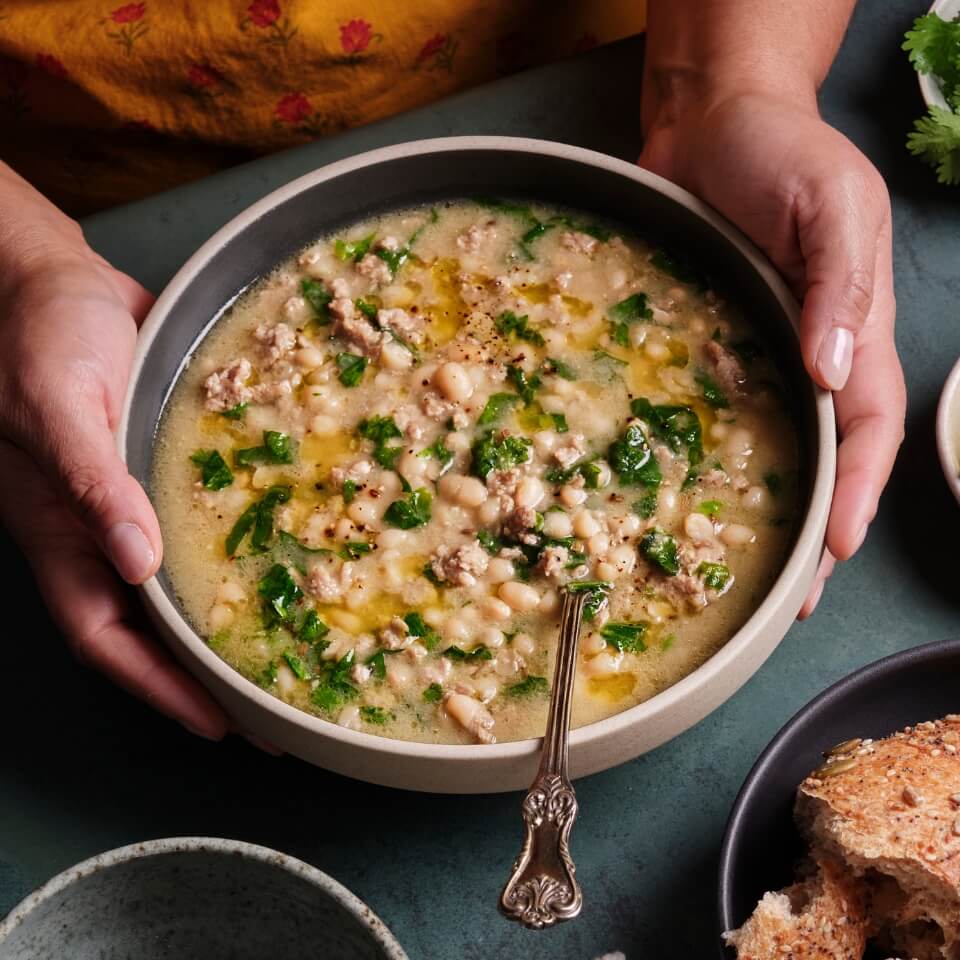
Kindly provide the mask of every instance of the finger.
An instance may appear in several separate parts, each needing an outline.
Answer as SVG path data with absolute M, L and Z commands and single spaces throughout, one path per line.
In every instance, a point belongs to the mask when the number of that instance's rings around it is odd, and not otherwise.
M 878 246 L 890 243 L 889 201 L 880 178 L 865 174 L 835 178 L 816 198 L 797 200 L 797 218 L 800 247 L 806 263 L 806 288 L 801 319 L 801 346 L 807 368 L 814 380 L 826 389 L 841 390 L 846 383 L 852 367 L 856 335 L 867 321 L 873 301 Z
M 802 606 L 797 615 L 797 620 L 804 620 L 813 613 L 822 596 L 826 581 L 833 572 L 836 561 L 828 549 L 824 549 L 821 560 L 810 588 Z
M 41 475 L 23 464 L 24 456 L 17 450 L 12 458 L 27 486 L 20 486 L 11 470 L 0 472 L 0 518 L 24 550 L 47 606 L 77 658 L 102 672 L 119 685 L 201 736 L 220 740 L 228 730 L 228 720 L 220 707 L 195 679 L 173 662 L 163 648 L 139 627 L 139 611 L 76 520 L 56 501 L 57 497 Z M 42 522 L 36 522 L 36 514 L 42 513 Z

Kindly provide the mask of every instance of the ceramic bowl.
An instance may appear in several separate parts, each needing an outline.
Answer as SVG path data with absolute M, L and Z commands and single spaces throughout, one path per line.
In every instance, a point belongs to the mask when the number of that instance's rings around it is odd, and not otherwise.
M 100 854 L 61 873 L 22 901 L 0 925 L 0 959 L 11 960 L 209 960 L 214 957 L 232 960 L 305 960 L 335 957 L 339 960 L 407 960 L 406 954 L 381 921 L 360 900 L 333 879 L 305 863 L 270 849 L 238 841 L 209 838 L 171 838 L 139 843 Z
M 947 484 L 960 504 L 960 360 L 958 360 L 948 377 L 943 387 L 937 409 L 936 424 L 936 444 L 941 465 Z
M 792 883 L 795 864 L 806 851 L 793 821 L 793 805 L 798 784 L 822 763 L 824 751 L 855 737 L 880 739 L 910 725 L 960 712 L 960 691 L 956 679 L 960 670 L 960 641 L 952 640 L 912 648 L 874 662 L 839 681 L 802 708 L 774 737 L 748 775 L 732 809 L 722 847 L 719 884 L 719 932 L 741 927 L 766 891 L 779 889 Z M 720 951 L 725 960 L 733 960 L 734 951 Z
M 419 141 L 370 152 L 321 168 L 273 192 L 226 225 L 193 255 L 160 296 L 142 329 L 118 437 L 120 450 L 133 475 L 149 488 L 154 434 L 165 402 L 182 365 L 220 310 L 251 283 L 319 235 L 380 211 L 449 197 L 516 196 L 579 207 L 616 220 L 669 247 L 681 249 L 724 281 L 724 287 L 762 325 L 765 344 L 778 358 L 802 444 L 800 478 L 806 501 L 793 546 L 780 576 L 752 616 L 718 653 L 683 680 L 646 702 L 572 733 L 570 764 L 574 777 L 602 770 L 654 748 L 696 723 L 737 690 L 759 667 L 786 633 L 812 580 L 821 550 L 835 472 L 835 427 L 831 397 L 813 386 L 801 366 L 796 330 L 798 307 L 774 269 L 744 237 L 704 204 L 676 186 L 629 163 L 583 149 L 548 142 L 496 137 L 467 137 Z M 286 751 L 343 774 L 391 786 L 441 792 L 493 792 L 524 788 L 533 779 L 540 740 L 528 740 L 487 745 L 445 745 L 404 742 L 348 730 L 289 706 L 243 678 L 210 650 L 183 617 L 164 571 L 142 588 L 146 608 L 174 653 L 242 726 Z
M 922 96 L 927 106 L 936 106 L 945 109 L 949 109 L 939 80 L 931 74 L 918 74 L 918 78 Z M 949 20 L 960 16 L 960 0 L 937 0 L 930 8 L 930 13 L 935 13 L 945 20 Z

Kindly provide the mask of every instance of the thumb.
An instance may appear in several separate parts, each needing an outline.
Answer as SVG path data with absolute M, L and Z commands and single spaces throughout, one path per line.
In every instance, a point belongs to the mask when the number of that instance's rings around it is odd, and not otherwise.
M 889 202 L 882 181 L 876 185 L 871 178 L 857 176 L 833 181 L 814 198 L 798 201 L 797 219 L 800 248 L 805 262 L 805 286 L 800 335 L 804 361 L 812 378 L 827 390 L 840 391 L 846 383 L 853 363 L 855 339 L 868 317 L 873 300 L 878 245 L 890 228 Z
M 162 556 L 162 544 L 158 521 L 149 500 L 140 484 L 131 476 L 116 450 L 105 412 L 95 406 L 70 410 L 61 410 L 53 429 L 45 432 L 47 438 L 42 449 L 37 451 L 48 475 L 56 482 L 66 503 L 89 531 L 122 578 L 133 585 L 141 583 L 157 572 Z

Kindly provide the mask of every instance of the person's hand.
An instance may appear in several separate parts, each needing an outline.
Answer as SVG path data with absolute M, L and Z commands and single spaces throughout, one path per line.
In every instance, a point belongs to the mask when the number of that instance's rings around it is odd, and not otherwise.
M 86 246 L 80 228 L 0 164 L 0 436 L 0 519 L 26 555 L 48 608 L 76 656 L 195 733 L 220 740 L 229 729 L 225 714 L 207 692 L 145 631 L 138 604 L 127 584 L 140 584 L 156 572 L 163 552 L 158 524 L 148 498 L 117 455 L 113 434 L 122 405 L 140 320 L 153 299 L 138 283 L 110 266 Z
M 718 101 L 664 112 L 651 123 L 639 164 L 689 189 L 735 223 L 772 259 L 803 304 L 800 335 L 804 363 L 815 382 L 833 391 L 841 440 L 838 455 L 836 486 L 827 532 L 825 555 L 800 616 L 811 614 L 836 561 L 849 559 L 862 544 L 903 436 L 905 388 L 894 342 L 895 304 L 892 273 L 892 229 L 889 199 L 882 177 L 853 144 L 819 118 L 814 101 L 799 104 L 767 94 L 731 94 Z

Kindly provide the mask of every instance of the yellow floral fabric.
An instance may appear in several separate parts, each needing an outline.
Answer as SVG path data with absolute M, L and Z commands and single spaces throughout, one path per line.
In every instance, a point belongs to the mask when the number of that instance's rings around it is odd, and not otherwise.
M 88 0 L 0 0 L 0 157 L 71 213 L 81 214 L 181 183 L 250 157 L 327 135 L 420 105 L 457 90 L 641 31 L 645 20 L 645 0 L 420 0 L 402 5 L 390 0 L 147 0 L 119 5 Z

